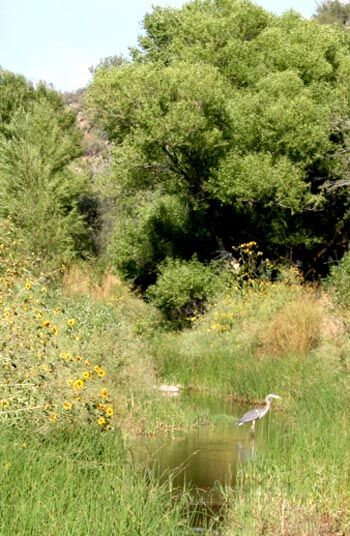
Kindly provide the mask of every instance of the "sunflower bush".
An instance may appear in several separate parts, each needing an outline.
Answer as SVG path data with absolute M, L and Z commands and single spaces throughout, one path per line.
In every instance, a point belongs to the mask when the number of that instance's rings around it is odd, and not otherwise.
M 16 255 L 16 243 L 12 242 L 10 229 L 2 223 L 0 247 L 0 326 L 1 330 L 0 351 L 0 419 L 12 423 L 27 420 L 35 421 L 41 425 L 56 423 L 88 422 L 104 428 L 113 426 L 114 407 L 112 403 L 108 386 L 108 372 L 101 362 L 101 356 L 82 353 L 82 343 L 78 318 L 74 318 L 62 307 L 57 307 L 46 284 L 47 277 L 43 274 L 35 277 L 34 261 L 30 256 Z

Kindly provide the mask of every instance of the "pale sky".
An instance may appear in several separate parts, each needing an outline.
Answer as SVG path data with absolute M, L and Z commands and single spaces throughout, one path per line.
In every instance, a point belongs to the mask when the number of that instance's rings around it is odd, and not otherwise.
M 128 55 L 128 48 L 137 45 L 137 37 L 140 33 L 143 16 L 152 9 L 152 5 L 179 7 L 185 4 L 183 0 L 0 0 L 0 67 L 21 74 L 34 82 L 41 80 L 51 83 L 57 90 L 70 91 L 85 86 L 90 78 L 89 67 L 96 64 L 103 58 L 117 54 Z M 256 3 L 278 14 L 292 8 L 307 18 L 311 17 L 315 10 L 316 2 L 312 0 L 256 0 Z

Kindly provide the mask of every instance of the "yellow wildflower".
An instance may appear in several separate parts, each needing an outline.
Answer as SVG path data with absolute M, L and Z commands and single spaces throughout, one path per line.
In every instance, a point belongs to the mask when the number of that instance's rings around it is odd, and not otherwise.
M 100 378 L 104 377 L 106 375 L 106 371 L 104 369 L 100 368 L 100 369 L 97 373 Z
M 73 389 L 79 390 L 83 388 L 84 386 L 84 381 L 82 379 L 78 379 L 73 382 Z
M 89 379 L 90 377 L 90 372 L 88 371 L 84 371 L 82 375 L 85 380 Z
M 76 323 L 76 320 L 72 318 L 67 320 L 67 324 L 69 327 L 73 327 Z
M 7 409 L 9 406 L 9 401 L 7 399 L 4 399 L 0 400 L 0 407 L 3 409 Z
M 72 354 L 70 352 L 66 352 L 64 351 L 60 353 L 60 357 L 65 360 L 71 360 L 72 358 Z
M 32 284 L 28 279 L 25 284 L 25 288 L 28 290 L 30 290 L 32 288 Z
M 46 319 L 42 321 L 41 326 L 42 327 L 46 327 L 50 326 L 50 320 Z
M 107 388 L 102 388 L 100 394 L 101 397 L 103 398 L 107 398 L 108 394 L 108 392 Z
M 51 330 L 51 334 L 55 336 L 59 335 L 58 334 L 58 328 L 55 326 L 53 326 Z
M 85 366 L 90 366 L 91 362 L 90 364 L 90 360 L 86 359 L 88 360 L 85 360 Z
M 111 417 L 113 414 L 114 413 L 113 410 L 112 406 L 107 406 L 105 412 L 105 413 L 107 417 Z
M 65 401 L 63 405 L 63 407 L 66 411 L 70 411 L 72 409 L 73 405 L 71 402 L 67 401 Z
M 50 422 L 54 423 L 55 422 L 56 422 L 58 417 L 57 413 L 51 413 L 48 418 Z
M 97 421 L 99 426 L 104 426 L 106 424 L 106 420 L 105 417 L 99 417 L 98 421 Z
M 48 291 L 47 287 L 42 287 L 41 290 L 42 293 L 47 293 Z

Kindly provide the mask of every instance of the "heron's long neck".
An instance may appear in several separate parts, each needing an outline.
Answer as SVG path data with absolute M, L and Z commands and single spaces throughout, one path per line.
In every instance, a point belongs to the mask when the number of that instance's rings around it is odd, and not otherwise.
M 266 412 L 270 409 L 271 401 L 268 399 L 266 399 L 265 402 L 265 410 Z

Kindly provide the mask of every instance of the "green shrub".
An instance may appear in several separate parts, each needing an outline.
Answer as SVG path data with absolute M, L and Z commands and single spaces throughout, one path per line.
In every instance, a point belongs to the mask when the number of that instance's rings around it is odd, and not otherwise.
M 85 251 L 89 246 L 89 232 L 78 207 L 80 197 L 88 189 L 85 175 L 72 171 L 71 162 L 80 155 L 80 135 L 73 125 L 66 125 L 63 111 L 58 112 L 54 104 L 43 98 L 35 102 L 30 111 L 19 110 L 15 112 L 7 128 L 7 135 L 0 138 L 0 217 L 11 219 L 16 239 L 20 239 L 26 246 L 28 250 L 48 262 L 60 264 Z
M 325 283 L 327 289 L 332 292 L 336 300 L 341 306 L 348 307 L 350 304 L 350 254 L 348 251 L 344 256 L 338 264 L 333 266 L 330 271 L 330 274 Z
M 163 312 L 168 319 L 180 325 L 187 324 L 192 316 L 203 311 L 209 298 L 213 296 L 218 289 L 221 282 L 220 277 L 216 275 L 212 267 L 203 265 L 195 257 L 189 261 L 168 259 L 160 265 L 159 275 L 156 284 L 150 286 L 146 293 L 147 297 Z
M 186 231 L 188 224 L 188 215 L 186 207 L 179 196 L 165 195 L 156 192 L 149 195 L 138 195 L 126 199 L 119 205 L 115 218 L 114 229 L 108 250 L 108 255 L 111 262 L 126 279 L 137 281 L 142 284 L 147 283 L 147 278 L 156 272 L 157 265 L 166 258 L 180 255 L 186 241 Z
M 32 103 L 35 98 L 35 90 L 32 85 L 28 83 L 24 77 L 4 70 L 0 69 L 0 132 L 2 133 L 6 132 L 6 127 L 16 110 L 20 107 L 26 109 Z

